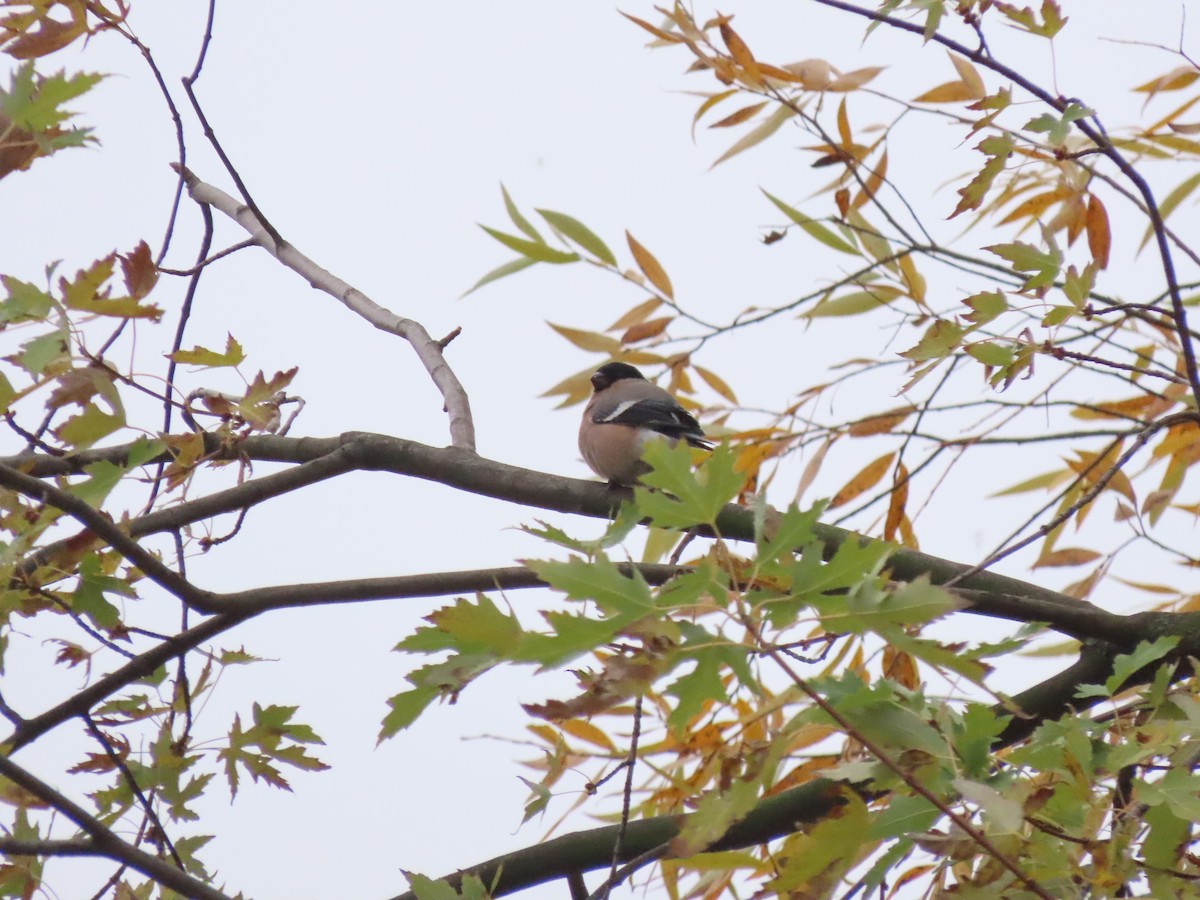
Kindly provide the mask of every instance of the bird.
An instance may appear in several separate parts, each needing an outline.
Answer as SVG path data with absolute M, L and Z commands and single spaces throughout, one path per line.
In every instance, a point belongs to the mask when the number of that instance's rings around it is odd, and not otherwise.
M 690 446 L 709 450 L 713 447 L 696 419 L 667 391 L 649 382 L 636 367 L 622 362 L 610 362 L 597 369 L 590 378 L 594 393 L 584 411 L 579 432 L 579 447 L 585 461 L 594 472 L 614 485 L 633 485 L 649 468 L 640 455 L 649 440 L 667 440 L 673 445 L 682 439 Z

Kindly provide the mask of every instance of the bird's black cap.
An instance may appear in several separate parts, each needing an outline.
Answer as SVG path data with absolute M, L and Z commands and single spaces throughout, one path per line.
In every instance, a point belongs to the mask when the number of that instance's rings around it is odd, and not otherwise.
M 598 392 L 607 388 L 616 382 L 629 379 L 638 380 L 646 380 L 641 372 L 636 368 L 626 363 L 620 362 L 612 362 L 602 366 L 592 375 L 590 380 L 594 390 Z

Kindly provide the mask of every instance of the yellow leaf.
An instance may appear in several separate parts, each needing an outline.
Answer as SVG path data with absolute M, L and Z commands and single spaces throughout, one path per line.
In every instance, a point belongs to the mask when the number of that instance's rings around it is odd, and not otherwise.
M 799 502 L 805 492 L 815 479 L 829 449 L 837 438 L 829 436 L 821 445 L 806 466 L 798 484 L 795 496 L 795 502 Z
M 912 102 L 925 103 L 940 103 L 963 102 L 978 99 L 974 94 L 969 86 L 960 81 L 954 81 L 941 84 L 914 98 Z
M 705 383 L 716 393 L 731 403 L 738 403 L 735 394 L 726 382 L 713 372 L 700 366 L 693 366 L 693 368 Z
M 883 477 L 894 460 L 895 452 L 889 452 L 869 463 L 846 483 L 837 493 L 829 504 L 829 509 L 833 509 L 848 503 L 876 485 Z
M 824 91 L 833 83 L 835 76 L 833 68 L 828 62 L 822 59 L 810 59 L 784 65 L 782 69 L 796 77 L 806 90 L 815 91 Z
M 888 162 L 888 156 L 885 150 L 876 166 L 869 171 L 862 190 L 856 196 L 850 207 L 857 209 L 863 206 L 866 202 L 875 197 L 886 178 Z
M 1170 192 L 1159 205 L 1159 210 L 1162 220 L 1166 219 L 1170 213 L 1200 185 L 1200 173 L 1196 173 L 1186 179 Z M 1141 250 L 1153 235 L 1153 228 L 1151 224 L 1147 229 L 1138 249 Z
M 899 258 L 898 263 L 901 275 L 912 298 L 919 304 L 924 305 L 926 293 L 926 279 L 917 270 L 910 253 Z
M 587 721 L 576 719 L 567 719 L 559 723 L 559 727 L 565 732 L 579 739 L 608 750 L 616 751 L 615 743 L 601 729 Z
M 948 52 L 949 57 L 960 77 L 961 81 L 970 93 L 972 98 L 977 100 L 985 98 L 986 90 L 983 80 L 973 65 L 965 59 L 954 54 Z
M 1189 65 L 1178 67 L 1133 89 L 1136 92 L 1147 93 L 1147 102 L 1156 94 L 1163 91 L 1172 91 L 1181 89 L 1193 84 L 1200 75 L 1195 68 Z
M 652 285 L 668 298 L 673 299 L 673 289 L 670 281 L 665 271 L 656 258 L 626 230 L 627 240 L 635 261 Z
M 837 77 L 828 85 L 827 90 L 834 92 L 848 92 L 858 89 L 872 80 L 887 67 L 866 67 L 845 73 Z
M 620 12 L 621 15 L 638 25 L 662 41 L 669 43 L 681 43 L 682 39 L 678 35 L 674 35 L 660 29 L 643 20 L 623 12 Z
M 621 348 L 620 342 L 616 339 L 607 335 L 563 326 L 548 322 L 553 329 L 573 344 L 581 349 L 591 352 L 606 353 L 612 355 L 618 353 Z
M 624 314 L 606 330 L 611 331 L 623 330 L 646 319 L 662 302 L 658 297 L 652 297 L 631 309 Z
M 781 105 L 766 119 L 736 142 L 712 163 L 711 168 L 761 142 L 773 134 L 790 118 L 796 114 L 792 107 Z

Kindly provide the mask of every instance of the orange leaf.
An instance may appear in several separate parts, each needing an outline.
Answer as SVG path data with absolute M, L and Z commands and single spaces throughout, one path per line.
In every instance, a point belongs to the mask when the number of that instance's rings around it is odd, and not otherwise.
M 658 28 L 643 20 L 623 12 L 620 12 L 621 15 L 638 25 L 655 36 L 660 40 L 670 43 L 681 43 L 683 39 L 678 36 L 671 34 Z
M 657 259 L 626 230 L 627 240 L 635 261 L 652 285 L 668 298 L 673 299 L 673 289 L 670 281 L 665 271 Z
M 735 62 L 743 69 L 747 80 L 755 87 L 761 86 L 763 81 L 761 72 L 753 55 L 745 43 L 726 21 L 721 21 L 719 28 L 722 38 Z
M 1111 245 L 1111 236 L 1107 212 L 1100 199 L 1093 194 L 1089 194 L 1086 216 L 1086 230 L 1089 251 L 1098 268 L 1103 269 L 1107 267 Z
M 829 509 L 836 508 L 849 502 L 873 487 L 882 479 L 891 465 L 895 456 L 894 450 L 872 461 L 861 470 L 842 487 L 830 502 Z
M 1070 189 L 1061 186 L 1051 190 L 1038 194 L 1022 202 L 1004 217 L 999 224 L 1007 224 L 1022 218 L 1028 218 L 1035 219 L 1053 204 L 1065 199 L 1073 193 Z
M 884 539 L 888 541 L 894 540 L 896 532 L 905 514 L 905 509 L 908 497 L 908 472 L 905 466 L 901 463 L 897 467 L 893 477 L 893 489 L 890 496 L 889 505 L 884 527 Z

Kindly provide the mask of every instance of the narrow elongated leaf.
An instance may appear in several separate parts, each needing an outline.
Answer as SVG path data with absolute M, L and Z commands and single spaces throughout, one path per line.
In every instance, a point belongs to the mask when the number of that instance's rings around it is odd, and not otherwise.
M 737 141 L 712 163 L 712 168 L 765 140 L 773 134 L 789 119 L 796 114 L 791 107 L 781 105 L 764 121 Z
M 850 255 L 860 256 L 859 251 L 852 245 L 815 220 L 800 212 L 764 190 L 765 196 L 783 213 L 813 238 L 831 248 Z
M 614 267 L 618 264 L 612 252 L 597 235 L 580 222 L 569 215 L 539 208 L 537 211 L 551 226 L 565 237 L 589 252 L 594 256 L 609 265 Z
M 542 243 L 522 239 L 486 226 L 480 225 L 482 229 L 499 242 L 510 249 L 531 260 L 556 264 L 572 263 L 580 259 L 579 254 L 558 250 Z
M 633 237 L 627 230 L 626 233 L 628 244 L 638 266 L 651 284 L 667 297 L 673 299 L 673 288 L 669 278 L 657 258 Z

